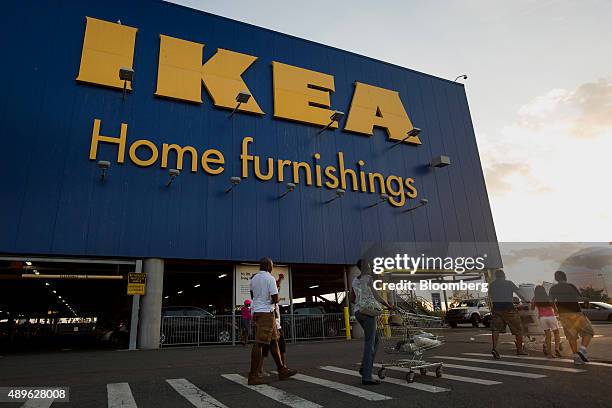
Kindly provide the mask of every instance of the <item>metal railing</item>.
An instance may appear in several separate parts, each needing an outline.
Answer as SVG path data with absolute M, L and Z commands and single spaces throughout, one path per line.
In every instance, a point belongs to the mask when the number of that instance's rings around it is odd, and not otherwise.
M 235 324 L 232 329 L 232 315 L 216 315 L 214 316 L 195 317 L 173 316 L 162 316 L 160 340 L 160 346 L 218 344 L 224 344 L 241 343 L 242 321 L 240 316 L 235 316 Z M 345 338 L 346 334 L 344 315 L 340 313 L 330 313 L 317 315 L 282 314 L 281 323 L 285 339 L 289 341 L 296 340 Z M 249 341 L 254 341 L 255 329 L 253 324 Z

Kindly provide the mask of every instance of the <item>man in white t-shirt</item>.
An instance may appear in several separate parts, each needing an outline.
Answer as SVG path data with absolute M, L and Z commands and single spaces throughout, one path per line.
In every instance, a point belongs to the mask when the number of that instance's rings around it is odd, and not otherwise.
M 251 295 L 253 300 L 252 307 L 253 317 L 256 327 L 255 341 L 253 345 L 251 357 L 251 367 L 248 380 L 249 385 L 267 384 L 266 378 L 261 376 L 263 362 L 262 349 L 264 345 L 270 344 L 272 340 L 278 340 L 278 334 L 275 316 L 275 306 L 279 300 L 278 291 L 275 278 L 271 275 L 273 263 L 270 258 L 263 258 L 260 262 L 260 272 L 253 276 L 250 283 Z M 276 341 L 271 345 L 270 352 L 277 366 L 278 374 L 281 380 L 288 378 L 296 374 L 298 372 L 284 366 L 282 362 L 277 342 Z

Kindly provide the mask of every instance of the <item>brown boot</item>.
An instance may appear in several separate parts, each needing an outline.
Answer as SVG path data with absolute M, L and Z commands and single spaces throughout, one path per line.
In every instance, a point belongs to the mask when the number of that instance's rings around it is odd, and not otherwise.
M 286 379 L 297 374 L 297 370 L 288 368 L 286 367 L 284 367 L 280 369 L 279 368 L 278 373 L 279 379 L 282 380 Z
M 269 380 L 267 378 L 259 376 L 253 375 L 249 375 L 248 380 L 248 385 L 257 385 L 268 384 Z

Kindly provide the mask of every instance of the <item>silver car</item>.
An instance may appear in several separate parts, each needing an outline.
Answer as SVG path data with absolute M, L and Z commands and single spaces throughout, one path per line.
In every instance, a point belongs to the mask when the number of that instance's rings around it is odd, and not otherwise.
M 581 302 L 580 305 L 583 312 L 591 321 L 612 321 L 612 305 L 608 303 L 595 301 L 596 302 Z

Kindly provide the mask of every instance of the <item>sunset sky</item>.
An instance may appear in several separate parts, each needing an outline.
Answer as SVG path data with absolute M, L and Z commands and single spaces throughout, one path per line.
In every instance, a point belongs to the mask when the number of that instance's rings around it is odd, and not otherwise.
M 250 1 L 200 0 L 175 0 L 173 2 L 351 51 L 452 80 L 460 74 L 467 74 L 466 87 L 499 241 L 612 241 L 612 169 L 612 31 L 609 18 L 612 14 L 612 2 L 592 0 L 490 2 L 486 1 L 347 1 L 333 2 L 314 0 L 303 2 L 259 0 L 255 9 Z

